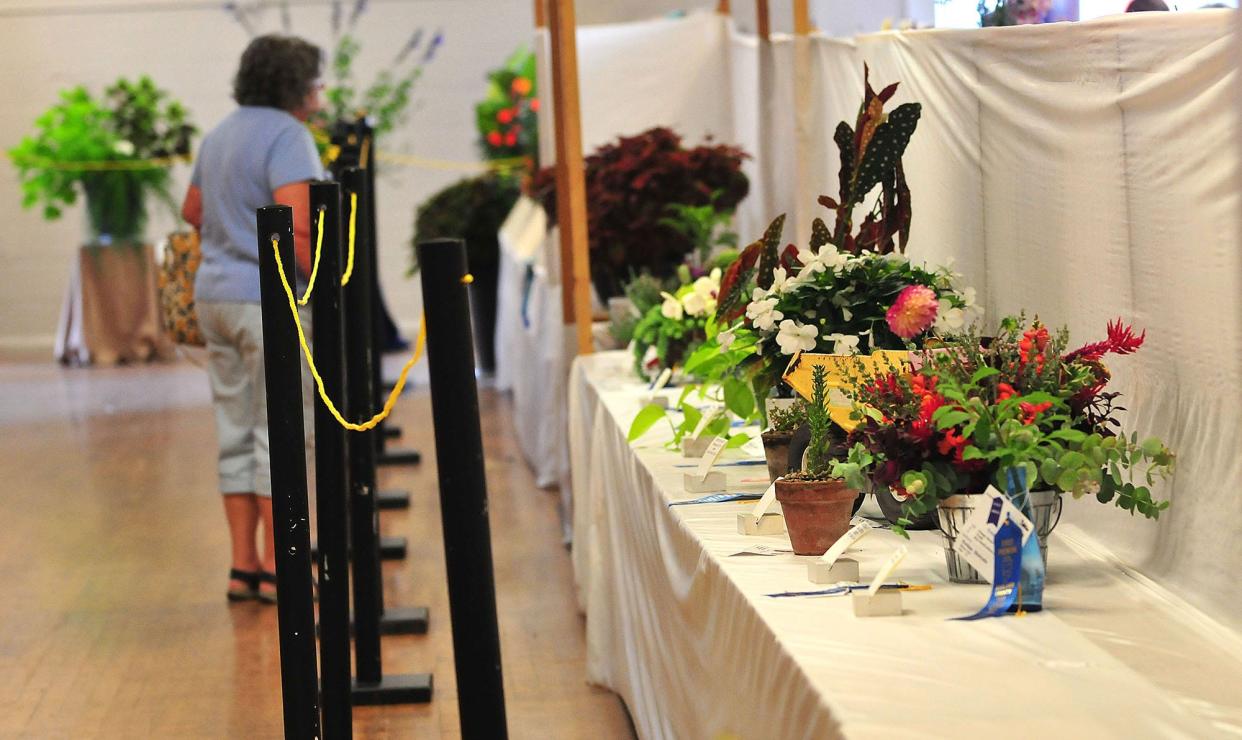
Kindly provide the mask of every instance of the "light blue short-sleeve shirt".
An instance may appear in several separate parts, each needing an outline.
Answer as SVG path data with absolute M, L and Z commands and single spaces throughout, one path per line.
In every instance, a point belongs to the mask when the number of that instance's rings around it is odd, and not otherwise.
M 240 106 L 203 138 L 190 181 L 202 191 L 201 262 L 196 276 L 195 295 L 197 301 L 258 303 L 260 299 L 256 213 L 258 208 L 273 203 L 275 190 L 287 184 L 322 178 L 323 171 L 313 138 L 306 126 L 287 112 L 271 107 Z

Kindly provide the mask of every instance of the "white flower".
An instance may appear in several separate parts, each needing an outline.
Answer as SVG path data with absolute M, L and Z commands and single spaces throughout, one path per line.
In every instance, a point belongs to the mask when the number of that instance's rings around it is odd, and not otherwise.
M 784 267 L 778 267 L 773 270 L 773 281 L 769 291 L 771 294 L 782 293 L 794 286 L 796 278 L 792 279 L 788 277 L 787 272 Z
M 836 333 L 832 333 L 823 338 L 834 343 L 832 353 L 839 355 L 852 355 L 857 354 L 860 341 L 860 337 L 856 335 L 851 335 Z
M 812 325 L 803 326 L 793 320 L 787 319 L 781 322 L 779 331 L 776 340 L 782 354 L 791 355 L 801 351 L 809 351 L 815 348 L 816 343 L 815 339 L 818 334 L 818 328 Z
M 134 154 L 135 150 L 133 143 L 127 140 L 119 140 L 114 145 L 114 152 L 123 156 L 131 156 Z
M 977 297 L 976 296 L 976 290 L 972 287 L 967 287 L 959 291 L 963 300 L 965 308 L 973 308 L 976 304 Z
M 733 343 L 736 339 L 736 335 L 733 329 L 726 329 L 721 331 L 717 335 L 717 341 L 722 351 L 728 351 Z
M 841 307 L 842 315 L 844 321 L 848 322 L 852 320 L 853 314 L 847 307 Z
M 684 313 L 682 303 L 674 296 L 666 292 L 660 292 L 664 300 L 661 307 L 661 314 L 666 318 L 676 321 L 682 320 Z
M 935 332 L 942 334 L 951 334 L 961 329 L 966 324 L 966 313 L 963 309 L 954 307 L 949 300 L 942 298 L 938 300 L 938 310 L 933 325 Z
M 765 298 L 751 302 L 746 309 L 746 315 L 759 330 L 770 331 L 775 327 L 776 322 L 783 318 L 783 313 L 775 309 L 778 302 L 778 298 Z
M 759 287 L 755 287 L 752 292 L 752 302 L 757 302 L 766 298 L 770 295 L 770 291 Z
M 718 280 L 713 280 L 711 276 L 705 276 L 697 279 L 693 284 L 693 291 L 682 298 L 683 304 L 688 314 L 694 316 L 715 310 L 719 284 Z
M 708 302 L 702 295 L 697 292 L 692 291 L 683 296 L 681 300 L 681 304 L 686 314 L 693 317 L 704 314 L 708 309 Z

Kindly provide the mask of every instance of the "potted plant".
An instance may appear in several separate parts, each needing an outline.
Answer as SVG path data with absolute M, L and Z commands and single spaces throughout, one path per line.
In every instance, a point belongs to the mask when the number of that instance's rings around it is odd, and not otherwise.
M 799 555 L 821 555 L 848 530 L 858 491 L 848 486 L 845 480 L 831 475 L 833 464 L 845 451 L 845 435 L 831 420 L 826 409 L 827 389 L 824 367 L 816 367 L 814 375 L 814 393 L 806 407 L 807 424 L 810 430 L 810 440 L 801 470 L 784 476 L 775 481 L 777 499 L 781 504 L 786 526 L 794 552 Z
M 79 193 L 84 196 L 92 245 L 141 244 L 147 219 L 147 196 L 155 196 L 176 214 L 176 207 L 169 192 L 171 167 L 178 161 L 189 157 L 195 127 L 189 122 L 187 110 L 145 76 L 134 82 L 121 78 L 97 100 L 83 85 L 61 92 L 60 101 L 36 119 L 36 132 L 8 152 L 19 172 L 25 208 L 41 205 L 45 220 L 59 220 L 64 208 L 76 203 Z
M 476 123 L 480 138 L 479 145 L 485 159 L 492 161 L 514 160 L 524 166 L 533 166 L 538 155 L 538 119 L 539 101 L 536 95 L 536 61 L 533 53 L 524 46 L 513 53 L 502 67 L 488 72 L 488 87 L 485 99 L 475 106 Z
M 979 576 L 957 557 L 953 544 L 957 528 L 973 508 L 975 497 L 991 482 L 1003 491 L 1008 468 L 1025 468 L 1043 555 L 1063 493 L 1088 496 L 1155 519 L 1170 503 L 1153 499 L 1150 485 L 1172 473 L 1175 457 L 1159 439 L 1120 434 L 1118 394 L 1105 391 L 1110 375 L 1101 360 L 1108 354 L 1129 355 L 1141 347 L 1144 337 L 1119 321 L 1109 324 L 1106 339 L 1068 352 L 1068 331 L 1052 333 L 1037 320 L 1028 326 L 1023 317 L 1002 320 L 998 335 L 986 343 L 974 332 L 944 342 L 938 350 L 917 354 L 910 370 L 885 373 L 857 386 L 854 395 L 860 424 L 851 435 L 850 458 L 833 470 L 856 486 L 868 482 L 896 492 L 905 502 L 893 529 L 901 531 L 919 516 L 935 515 L 946 538 L 946 558 L 954 580 L 975 581 Z
M 495 368 L 494 342 L 499 261 L 498 230 L 519 196 L 519 186 L 514 178 L 491 173 L 461 180 L 434 194 L 418 208 L 411 254 L 417 254 L 412 248 L 422 241 L 435 238 L 460 238 L 466 241 L 468 266 L 474 279 L 469 288 L 474 340 L 479 368 L 485 372 L 493 372 Z M 409 273 L 417 271 L 416 260 Z
M 658 294 L 659 302 L 649 306 L 633 328 L 630 342 L 635 360 L 635 368 L 640 378 L 648 379 L 657 375 L 666 367 L 679 371 L 683 362 L 706 338 L 706 326 L 715 312 L 721 272 L 718 268 L 707 274 L 692 280 L 689 268 L 683 264 L 677 272 L 682 284 L 672 292 L 662 291 Z
M 790 447 L 795 431 L 807 424 L 807 403 L 801 399 L 793 399 L 792 402 L 770 406 L 768 412 L 768 428 L 761 433 L 770 480 L 774 482 L 789 472 L 789 455 Z
M 934 328 L 949 332 L 968 325 L 975 313 L 973 290 L 957 286 L 957 276 L 946 269 L 916 265 L 903 255 L 911 218 L 910 197 L 901 159 L 922 115 L 919 103 L 905 103 L 886 113 L 884 107 L 897 91 L 896 82 L 876 93 L 865 74 L 864 98 L 854 127 L 840 121 L 834 137 L 840 151 L 839 193 L 837 197 L 821 196 L 818 202 L 833 213 L 833 226 L 816 217 L 807 246 L 782 245 L 785 216 L 776 217 L 760 239 L 745 248 L 723 276 L 716 320 L 725 328 L 686 363 L 686 372 L 698 372 L 700 364 L 747 382 L 757 400 L 784 391 L 780 379 L 793 356 L 801 352 L 850 355 L 882 349 L 901 350 L 922 344 Z M 921 286 L 918 316 L 931 314 L 933 322 L 917 326 L 910 322 L 889 323 L 886 318 L 908 287 Z M 717 359 L 735 344 L 752 348 L 741 360 L 722 364 Z M 855 213 L 879 190 L 861 222 L 855 225 Z
M 586 192 L 591 276 L 602 302 L 621 293 L 623 284 L 633 275 L 647 272 L 661 279 L 674 273 L 696 246 L 692 237 L 668 224 L 668 203 L 690 206 L 710 205 L 718 212 L 732 211 L 748 192 L 749 182 L 740 167 L 748 155 L 738 147 L 708 143 L 692 148 L 683 147 L 682 137 L 669 128 L 658 127 L 602 146 L 586 158 Z M 531 196 L 543 202 L 551 220 L 556 220 L 555 173 L 551 167 L 537 172 L 528 185 Z

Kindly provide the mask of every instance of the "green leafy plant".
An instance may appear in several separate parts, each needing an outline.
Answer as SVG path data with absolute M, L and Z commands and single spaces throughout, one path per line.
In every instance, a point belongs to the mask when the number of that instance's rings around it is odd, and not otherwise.
M 407 274 L 414 274 L 418 269 L 415 246 L 421 241 L 438 238 L 460 238 L 466 241 L 468 263 L 471 270 L 482 271 L 493 267 L 499 262 L 499 245 L 497 232 L 519 196 L 519 186 L 511 179 L 490 173 L 461 180 L 434 194 L 418 207 L 415 222 L 415 233 L 411 245 L 412 266 Z
M 425 31 L 420 28 L 415 30 L 410 38 L 387 67 L 380 71 L 368 86 L 360 90 L 354 79 L 354 64 L 363 47 L 352 32 L 346 32 L 337 39 L 331 57 L 332 83 L 323 90 L 327 106 L 310 121 L 312 128 L 321 131 L 332 129 L 338 122 L 346 122 L 369 116 L 377 139 L 404 122 L 415 85 L 434 58 L 444 39 L 442 31 L 436 31 L 424 46 Z M 328 138 L 322 134 L 316 138 L 323 144 Z
M 803 425 L 808 423 L 808 406 L 806 401 L 800 398 L 783 407 L 773 408 L 768 415 L 769 431 L 780 433 L 792 433 Z
M 665 446 L 669 450 L 677 450 L 686 436 L 691 434 L 698 428 L 703 420 L 703 412 L 691 402 L 690 396 L 695 386 L 686 386 L 674 407 L 681 416 L 681 422 L 675 424 L 669 416 L 668 410 L 658 404 L 649 404 L 643 407 L 635 417 L 627 434 L 627 441 L 633 442 L 641 438 L 661 420 L 668 421 L 673 436 Z M 750 440 L 750 436 L 744 433 L 729 434 L 732 418 L 726 409 L 720 409 L 704 426 L 700 433 L 705 437 L 726 436 L 726 449 L 740 447 Z
M 691 280 L 689 268 L 683 265 L 678 271 L 683 284 L 673 292 L 661 291 L 658 296 L 659 302 L 648 307 L 632 330 L 632 341 L 636 372 L 641 377 L 653 377 L 666 368 L 679 369 L 685 358 L 706 339 L 708 323 L 714 315 L 721 271 L 717 269 L 710 274 Z
M 979 493 L 991 482 L 1004 489 L 1006 469 L 1023 466 L 1030 482 L 1077 496 L 1089 495 L 1150 518 L 1157 518 L 1170 502 L 1153 500 L 1150 487 L 1172 473 L 1176 457 L 1159 439 L 1118 434 L 1116 394 L 1103 392 L 1110 377 L 1100 360 L 1107 354 L 1127 355 L 1137 350 L 1144 340 L 1119 322 L 1109 325 L 1108 338 L 1067 353 L 1068 331 L 1052 334 L 1038 322 L 1027 328 L 1022 318 L 1009 318 L 986 347 L 974 332 L 946 341 L 940 349 L 921 355 L 918 370 L 883 374 L 854 385 L 855 417 L 860 423 L 850 436 L 855 445 L 848 460 L 834 471 L 856 487 L 869 483 L 890 488 L 905 501 L 898 529 L 934 508 L 940 499 L 959 493 Z
M 534 168 L 538 153 L 538 117 L 539 102 L 536 89 L 536 61 L 533 52 L 524 46 L 512 53 L 503 66 L 488 73 L 488 87 L 486 96 L 475 108 L 480 148 L 486 160 L 525 158 Z
M 35 119 L 36 132 L 7 153 L 19 171 L 25 209 L 39 205 L 46 220 L 58 220 L 66 206 L 75 205 L 80 189 L 86 200 L 88 219 L 96 240 L 139 241 L 147 220 L 146 197 L 153 194 L 176 214 L 176 208 L 168 189 L 171 181 L 169 171 L 177 158 L 188 158 L 195 130 L 184 107 L 144 76 L 133 82 L 121 77 L 97 100 L 83 85 L 61 92 L 60 101 Z
M 693 244 L 693 255 L 698 266 L 711 265 L 713 254 L 719 250 L 735 248 L 738 243 L 738 234 L 731 229 L 734 216 L 734 209 L 720 208 L 717 203 L 721 196 L 721 192 L 717 191 L 712 194 L 710 202 L 702 205 L 692 205 L 677 203 L 671 203 L 666 206 L 669 215 L 660 220 L 661 224 L 680 234 Z M 729 262 L 737 257 L 734 252 Z
M 818 366 L 813 369 L 812 384 L 813 391 L 811 399 L 805 403 L 806 422 L 809 428 L 810 436 L 804 459 L 803 470 L 786 475 L 786 479 L 810 481 L 830 480 L 834 478 L 834 464 L 846 455 L 848 449 L 844 446 L 845 434 L 832 420 L 827 410 L 828 399 L 827 394 L 826 367 Z

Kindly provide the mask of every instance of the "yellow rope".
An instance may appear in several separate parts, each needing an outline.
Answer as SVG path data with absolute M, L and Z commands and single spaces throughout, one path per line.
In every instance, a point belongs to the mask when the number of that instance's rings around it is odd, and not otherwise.
M 301 349 L 306 358 L 310 372 L 316 383 L 319 396 L 331 414 L 345 429 L 353 431 L 366 431 L 372 429 L 389 415 L 404 387 L 409 372 L 421 357 L 425 345 L 426 333 L 425 320 L 420 318 L 420 326 L 413 355 L 404 365 L 396 382 L 381 411 L 367 421 L 360 424 L 352 423 L 346 420 L 327 395 L 323 380 L 316 367 L 301 323 L 294 294 L 286 277 L 279 251 L 279 237 L 273 237 L 271 241 L 275 257 L 276 265 L 288 302 L 297 332 Z
M 312 269 L 304 296 L 298 300 L 298 304 L 302 306 L 307 305 L 313 290 L 319 267 L 322 248 L 323 233 L 325 216 L 324 215 L 325 208 L 320 205 L 317 233 L 317 239 Z
M 341 279 L 341 285 L 344 286 L 348 284 L 351 278 L 354 266 L 357 205 L 357 193 L 350 193 L 351 206 L 348 230 L 348 250 L 346 267 Z
M 187 155 L 176 155 L 166 157 L 130 160 L 71 161 L 63 162 L 44 157 L 34 156 L 15 156 L 11 159 L 20 167 L 35 167 L 66 171 L 136 171 L 165 168 L 170 167 L 179 162 L 191 162 L 191 157 Z
M 369 154 L 371 142 L 370 136 L 363 139 L 360 150 L 359 163 L 359 168 L 364 170 L 368 168 Z

